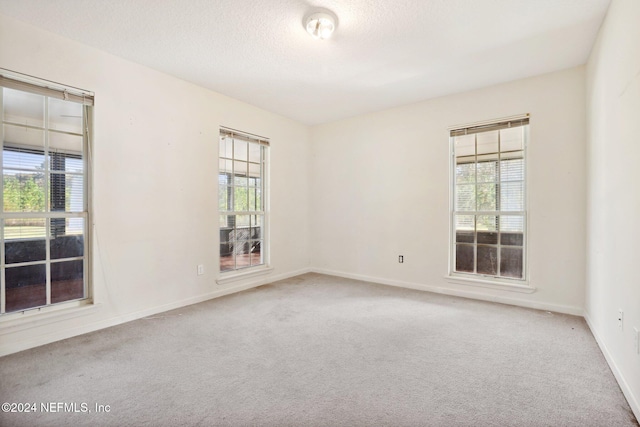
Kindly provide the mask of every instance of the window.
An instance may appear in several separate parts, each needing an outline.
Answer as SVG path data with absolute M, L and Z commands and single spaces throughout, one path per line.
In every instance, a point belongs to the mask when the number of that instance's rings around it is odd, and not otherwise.
M 220 243 L 220 272 L 227 272 L 265 265 L 265 226 L 266 222 L 265 207 L 265 173 L 267 161 L 268 139 L 241 133 L 224 128 L 220 131 L 219 150 L 219 186 L 218 191 Z
M 91 94 L 74 91 L 46 82 L 24 81 L 2 73 L 0 77 L 0 109 L 2 116 L 2 150 L 0 154 L 2 165 L 2 195 L 0 249 L 1 266 L 0 311 L 1 315 L 73 301 L 84 300 L 89 298 L 87 244 L 88 210 L 87 193 L 88 165 L 86 159 L 89 134 L 90 109 L 93 101 Z
M 452 209 L 451 218 L 452 250 L 450 271 L 455 275 L 482 276 L 499 279 L 514 280 L 526 280 L 526 200 L 525 157 L 529 120 L 527 116 L 522 118 L 485 125 L 451 130 L 450 137 L 452 152 Z

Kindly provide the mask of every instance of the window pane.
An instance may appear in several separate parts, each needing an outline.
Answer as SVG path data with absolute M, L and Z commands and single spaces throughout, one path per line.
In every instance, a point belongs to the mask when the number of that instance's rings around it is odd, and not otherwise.
M 476 163 L 465 163 L 461 164 L 456 164 L 456 184 L 471 184 L 475 183 Z
M 237 173 L 234 177 L 233 181 L 233 185 L 237 186 L 244 187 L 248 186 L 248 179 L 244 173 L 240 175 L 238 174 Z
M 248 168 L 249 166 L 249 176 L 254 178 L 258 177 L 258 179 L 261 175 L 261 168 L 260 164 L 257 164 L 249 163 Z M 255 180 L 252 180 L 252 182 L 255 186 Z
M 524 158 L 524 152 L 522 151 L 510 151 L 512 152 L 507 152 L 501 153 L 501 158 L 503 161 L 508 160 L 523 160 Z
M 5 303 L 6 312 L 11 312 L 46 305 L 46 264 L 39 264 L 19 267 L 5 268 L 6 294 Z
M 475 134 L 468 135 L 458 136 L 454 138 L 454 148 L 456 157 L 460 157 L 475 156 Z
M 494 231 L 478 231 L 477 234 L 477 243 L 480 244 L 498 244 L 498 232 Z
M 500 266 L 501 276 L 515 278 L 523 279 L 523 249 L 515 247 L 501 247 L 501 259 Z
M 232 188 L 223 184 L 219 185 L 218 192 L 218 199 L 219 203 L 218 204 L 220 211 L 228 211 L 231 209 L 231 205 L 230 201 L 232 194 L 230 190 Z
M 257 210 L 256 199 L 256 189 L 252 187 L 249 187 L 247 191 L 248 191 L 248 208 L 247 210 L 251 211 L 255 211 Z
M 239 139 L 234 139 L 234 159 L 244 161 L 246 162 L 248 159 L 248 144 L 246 141 Z
M 56 259 L 78 257 L 84 256 L 84 218 L 52 218 L 50 221 L 50 230 L 51 234 L 50 241 L 50 255 L 51 259 Z
M 84 191 L 83 187 L 84 179 L 82 175 L 76 175 L 56 173 L 51 173 L 50 178 L 50 209 L 54 212 L 60 211 L 73 212 L 80 212 L 84 211 Z
M 477 142 L 477 155 L 487 154 L 491 154 L 498 153 L 499 149 L 498 144 L 498 131 L 491 131 L 487 132 L 483 132 L 476 134 Z
M 45 208 L 44 175 L 42 172 L 24 172 L 13 170 L 3 170 L 3 200 L 5 212 L 44 212 Z
M 500 223 L 501 237 L 501 245 L 518 246 L 523 246 L 524 238 L 524 219 L 522 216 L 502 215 L 499 219 Z
M 231 159 L 233 158 L 233 142 L 232 138 L 228 137 L 222 137 L 220 138 L 219 147 L 219 156 L 224 158 Z
M 233 228 L 235 221 L 235 215 L 220 215 L 219 218 L 219 227 L 222 228 Z
M 479 233 L 479 231 L 490 231 L 494 232 L 497 231 L 497 217 L 492 215 L 478 215 L 476 222 L 476 229 Z
M 497 184 L 477 184 L 477 210 L 482 211 L 497 211 L 497 205 L 496 190 Z
M 71 172 L 79 174 L 84 174 L 84 163 L 82 158 L 72 157 L 70 156 L 66 156 L 65 161 L 64 170 L 67 172 Z
M 476 209 L 476 205 L 475 190 L 476 186 L 472 184 L 471 185 L 466 184 L 462 185 L 456 185 L 455 190 L 456 194 L 455 205 L 455 211 L 473 211 Z
M 497 247 L 489 246 L 477 246 L 477 255 L 478 259 L 477 268 L 477 273 L 482 274 L 493 275 L 497 275 L 498 267 Z
M 251 229 L 250 234 L 250 238 L 254 240 L 258 240 L 262 238 L 262 229 L 263 225 L 264 217 L 263 215 L 251 215 L 250 218 L 251 223 L 250 225 Z
M 251 162 L 256 163 L 260 163 L 261 161 L 261 148 L 260 144 L 254 143 L 250 143 L 249 146 L 249 156 L 248 160 Z
M 252 241 L 252 247 L 250 255 L 250 264 L 253 265 L 260 265 L 264 263 L 264 262 L 261 249 L 262 247 L 263 242 L 261 241 Z
M 501 245 L 516 246 L 523 246 L 523 234 L 521 233 L 504 233 L 504 232 L 500 234 L 500 241 Z
M 222 251 L 221 250 L 220 259 L 220 270 L 221 272 L 234 270 L 235 268 L 235 258 L 231 252 L 225 253 L 224 255 Z
M 51 302 L 54 303 L 84 298 L 85 294 L 84 289 L 83 270 L 83 260 L 70 261 L 51 263 Z
M 456 242 L 461 243 L 474 243 L 475 239 L 475 223 L 473 215 L 455 215 L 455 224 Z
M 500 205 L 502 211 L 524 211 L 524 182 L 503 182 L 500 187 Z
M 497 216 L 478 215 L 476 221 L 477 243 L 482 244 L 498 244 L 497 220 Z M 478 251 L 478 263 L 480 260 L 480 254 Z
M 83 105 L 78 103 L 61 100 L 53 98 L 49 98 L 49 128 L 55 130 L 70 132 L 81 134 L 83 134 Z
M 501 148 L 501 152 L 507 152 L 523 150 L 524 146 L 524 127 L 520 126 L 519 127 L 509 128 L 500 130 Z
M 249 211 L 248 198 L 248 187 L 234 187 L 234 211 Z
M 235 160 L 236 161 L 233 161 L 234 175 L 239 176 L 246 177 L 248 172 L 248 164 L 247 162 L 239 161 Z
M 8 125 L 4 125 L 3 164 L 3 168 L 11 168 L 31 170 L 43 170 L 45 165 L 44 160 L 44 132 L 41 130 Z
M 46 260 L 46 244 L 45 235 L 46 231 L 44 218 L 12 219 L 4 219 L 5 259 L 6 264 Z
M 243 227 L 249 227 L 250 223 L 250 216 L 248 215 L 236 215 L 236 228 Z M 245 237 L 243 238 L 249 238 L 247 237 L 249 236 Z
M 3 88 L 4 121 L 32 126 L 44 127 L 44 96 L 7 88 Z
M 250 262 L 251 254 L 250 256 L 251 242 L 248 240 L 240 240 L 236 241 L 234 250 L 236 259 L 236 268 L 242 268 L 251 266 Z
M 82 173 L 84 168 L 82 163 L 83 149 L 83 137 L 80 136 L 54 132 L 49 132 L 50 168 L 53 170 L 61 171 Z
M 477 180 L 479 183 L 484 182 L 497 182 L 497 159 L 494 161 L 484 161 L 477 164 Z
M 520 158 L 518 159 L 502 160 L 500 170 L 501 181 L 524 181 L 524 159 Z
M 474 249 L 473 245 L 456 244 L 455 271 L 462 272 L 474 272 L 475 258 Z
M 517 232 L 524 233 L 524 219 L 522 216 L 510 215 L 500 215 L 500 232 Z
M 34 150 L 24 148 L 15 148 L 5 148 L 3 151 L 3 169 L 16 169 L 30 171 L 44 171 L 45 163 L 44 151 L 34 149 Z
M 233 172 L 232 168 L 233 162 L 232 160 L 223 159 L 219 159 L 219 173 L 221 176 L 225 175 L 229 175 Z

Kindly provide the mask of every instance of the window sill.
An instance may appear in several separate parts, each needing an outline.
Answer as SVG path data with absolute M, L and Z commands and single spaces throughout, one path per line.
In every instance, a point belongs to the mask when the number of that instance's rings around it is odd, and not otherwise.
M 224 285 L 236 282 L 241 280 L 255 277 L 265 275 L 273 271 L 273 267 L 267 266 L 264 266 L 253 269 L 249 269 L 244 271 L 239 272 L 235 271 L 227 273 L 221 273 L 219 278 L 215 281 L 220 285 Z
M 13 333 L 50 324 L 56 322 L 62 321 L 82 316 L 93 314 L 101 305 L 95 304 L 90 300 L 83 301 L 77 301 L 66 304 L 39 308 L 5 314 L 0 319 L 0 335 Z
M 530 286 L 528 281 L 518 281 L 516 282 L 496 280 L 491 280 L 491 278 L 481 278 L 453 275 L 445 276 L 445 280 L 450 283 L 489 288 L 492 289 L 497 289 L 515 292 L 526 293 L 534 293 L 537 289 L 531 286 Z

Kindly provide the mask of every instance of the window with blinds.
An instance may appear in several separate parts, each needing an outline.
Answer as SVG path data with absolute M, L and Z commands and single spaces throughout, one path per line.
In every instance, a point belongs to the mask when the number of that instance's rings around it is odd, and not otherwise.
M 452 152 L 452 223 L 451 271 L 456 274 L 482 276 L 493 278 L 522 280 L 526 279 L 526 191 L 525 156 L 528 137 L 529 116 L 485 125 L 455 129 L 450 132 Z
M 265 265 L 266 236 L 265 181 L 269 143 L 267 139 L 228 129 L 222 128 L 220 132 L 219 145 L 219 175 L 218 190 L 220 249 L 219 266 L 222 273 Z
M 87 153 L 90 130 L 90 110 L 93 104 L 92 94 L 27 77 L 23 80 L 16 78 L 16 73 L 0 73 L 0 109 L 2 116 L 2 149 L 0 153 L 3 173 L 1 185 L 3 195 L 0 212 L 1 233 L 0 238 L 1 277 L 0 288 L 0 313 L 6 314 L 89 298 L 87 238 L 88 216 L 88 170 Z

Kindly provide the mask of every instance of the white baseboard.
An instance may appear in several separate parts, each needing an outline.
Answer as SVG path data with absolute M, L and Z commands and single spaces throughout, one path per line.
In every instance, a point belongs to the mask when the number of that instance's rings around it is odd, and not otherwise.
M 197 296 L 142 310 L 117 316 L 91 323 L 50 333 L 37 336 L 31 339 L 10 342 L 6 337 L 0 345 L 0 357 L 21 351 L 80 335 L 92 332 L 161 313 L 206 301 L 212 299 L 239 292 L 266 284 L 311 272 L 311 268 L 305 268 L 282 274 L 263 276 L 244 281 L 240 283 Z
M 615 362 L 615 361 L 604 342 L 594 327 L 589 314 L 585 310 L 584 318 L 604 356 L 619 385 L 637 420 L 640 420 L 640 401 L 637 396 L 635 396 L 625 379 L 622 373 Z
M 583 316 L 583 309 L 579 307 L 534 301 L 511 297 L 493 295 L 465 290 L 461 290 L 445 287 L 422 284 L 381 278 L 332 270 L 312 268 L 312 272 L 346 278 L 393 286 L 425 291 L 479 300 L 501 303 L 535 309 L 555 312 L 579 316 Z

